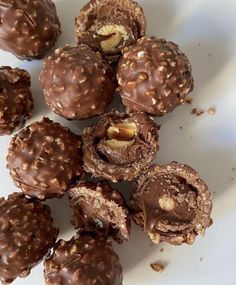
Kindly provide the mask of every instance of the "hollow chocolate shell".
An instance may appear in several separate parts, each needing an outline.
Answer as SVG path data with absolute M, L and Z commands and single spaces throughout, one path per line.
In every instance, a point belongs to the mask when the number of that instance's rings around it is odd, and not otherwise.
M 10 174 L 16 185 L 27 195 L 41 199 L 51 198 L 56 197 L 60 198 L 79 178 L 82 171 L 81 162 L 81 142 L 80 137 L 72 133 L 69 129 L 62 126 L 58 123 L 54 122 L 44 117 L 42 121 L 34 123 L 20 131 L 12 140 L 8 152 L 7 161 Z
M 0 0 L 0 49 L 10 52 L 19 58 L 29 60 L 42 58 L 53 46 L 61 33 L 59 20 L 57 14 L 55 5 L 52 0 L 39 0 L 35 1 L 17 0 Z
M 187 94 L 193 90 L 193 82 L 191 65 L 187 57 L 183 54 L 175 43 L 153 37 L 143 37 L 134 45 L 123 50 L 123 56 L 119 62 L 117 78 L 119 85 L 119 89 L 123 103 L 126 107 L 127 112 L 132 112 L 139 111 L 146 112 L 155 116 L 161 116 L 174 110 L 179 105 L 184 103 Z
M 44 64 L 44 69 L 41 74 L 40 79 L 42 84 L 46 102 L 50 109 L 57 114 L 67 119 L 85 119 L 104 113 L 109 104 L 112 102 L 113 96 L 115 89 L 115 84 L 113 80 L 113 71 L 107 62 L 103 59 L 99 53 L 94 51 L 87 45 L 82 44 L 77 47 L 72 47 L 68 46 L 56 50 L 54 55 L 47 58 Z
M 99 183 L 85 182 L 81 182 L 69 191 L 70 200 L 70 204 L 73 210 L 73 217 L 72 222 L 76 230 L 81 231 L 100 233 L 107 237 L 111 236 L 115 240 L 120 243 L 129 239 L 131 224 L 130 215 L 125 200 L 121 193 L 114 189 L 105 181 Z
M 95 49 L 100 51 L 111 62 L 117 62 L 121 54 L 122 49 L 135 43 L 137 39 L 145 35 L 146 29 L 146 19 L 142 8 L 135 1 L 129 0 L 92 0 L 84 6 L 81 11 L 79 16 L 76 19 L 76 36 L 79 43 L 85 43 Z
M 0 276 L 0 280 L 4 285 L 13 282 L 18 277 L 26 277 L 34 266 L 38 264 L 49 251 L 51 247 L 55 244 L 58 234 L 58 229 L 54 227 L 52 218 L 50 214 L 50 210 L 48 206 L 41 203 L 39 200 L 26 198 L 22 193 L 13 193 L 6 199 L 0 197 Z
M 31 81 L 30 76 L 28 72 L 22 69 L 16 68 L 14 69 L 8 66 L 4 66 L 0 68 L 0 135 L 10 135 L 16 130 L 24 126 L 26 120 L 30 118 L 33 107 L 33 101 L 30 89 Z
M 101 236 L 95 237 L 88 234 L 82 234 L 73 238 L 69 241 L 60 240 L 56 245 L 53 253 L 49 259 L 44 261 L 45 268 L 44 272 L 46 285 L 94 285 L 92 284 L 101 285 L 122 285 L 122 268 L 119 261 L 119 258 L 112 248 L 112 242 Z
M 133 113 L 129 115 L 114 111 L 104 115 L 97 124 L 84 130 L 83 139 L 83 151 L 84 169 L 88 172 L 92 173 L 94 177 L 103 177 L 114 182 L 121 181 L 130 181 L 138 176 L 153 160 L 159 148 L 158 141 L 158 133 L 159 127 L 144 113 Z
M 212 208 L 212 196 L 205 182 L 199 177 L 198 173 L 189 166 L 174 162 L 165 166 L 154 165 L 144 172 L 137 181 L 135 185 L 130 199 L 132 211 L 133 219 L 149 236 L 154 243 L 165 242 L 175 245 L 181 245 L 182 243 L 193 244 L 197 235 L 204 235 L 207 227 L 212 224 L 212 220 L 210 216 Z

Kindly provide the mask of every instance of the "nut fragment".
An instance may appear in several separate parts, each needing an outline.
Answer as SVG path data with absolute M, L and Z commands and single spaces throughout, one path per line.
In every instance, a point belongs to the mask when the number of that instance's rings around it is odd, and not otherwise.
M 161 273 L 164 271 L 164 265 L 163 265 L 159 263 L 153 263 L 149 265 L 151 266 L 151 268 L 155 271 Z
M 169 196 L 163 195 L 159 200 L 159 204 L 161 208 L 162 209 L 166 211 L 170 211 L 174 209 L 175 207 L 175 203 L 173 199 Z
M 101 46 L 103 51 L 106 52 L 112 52 L 116 50 L 122 43 L 124 44 L 128 39 L 129 37 L 127 32 L 124 26 L 115 24 L 113 25 L 105 25 L 100 28 L 97 32 L 98 35 L 107 36 L 109 36 L 109 38 L 103 41 L 101 41 Z
M 121 141 L 128 141 L 133 139 L 137 132 L 137 127 L 135 123 L 131 123 L 125 122 L 124 123 L 120 123 L 115 125 L 110 126 L 107 131 L 107 132 L 109 139 L 113 139 Z
M 133 144 L 134 142 L 133 140 L 129 141 L 122 141 L 114 139 L 110 139 L 112 140 L 108 140 L 105 142 L 107 146 L 108 146 L 115 149 L 117 148 L 121 148 L 129 146 Z

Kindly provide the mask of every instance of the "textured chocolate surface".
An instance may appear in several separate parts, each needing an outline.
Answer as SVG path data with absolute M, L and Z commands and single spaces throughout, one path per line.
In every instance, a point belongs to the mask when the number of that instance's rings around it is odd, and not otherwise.
M 46 285 L 114 285 L 122 285 L 122 268 L 117 255 L 113 249 L 110 241 L 101 236 L 95 238 L 89 235 L 80 235 L 66 242 L 67 241 L 62 240 L 57 243 L 53 254 L 49 259 L 45 260 L 45 270 L 44 272 Z
M 96 49 L 103 53 L 106 58 L 111 62 L 117 62 L 121 54 L 122 49 L 135 43 L 137 39 L 145 35 L 146 29 L 146 20 L 142 8 L 135 1 L 129 0 L 92 0 L 84 6 L 81 11 L 79 16 L 76 19 L 76 36 L 79 43 L 85 43 Z
M 92 173 L 94 177 L 103 177 L 114 182 L 125 180 L 129 181 L 137 177 L 153 160 L 159 148 L 158 141 L 158 133 L 159 127 L 144 113 L 133 113 L 128 115 L 114 111 L 103 116 L 97 125 L 85 129 L 83 136 L 83 151 L 84 169 L 88 172 Z
M 44 70 L 42 72 L 40 78 L 44 91 L 46 103 L 52 111 L 65 118 L 70 119 L 83 119 L 104 113 L 105 110 L 111 102 L 113 98 L 113 94 L 115 90 L 115 85 L 113 81 L 113 71 L 106 61 L 102 59 L 101 55 L 86 45 L 82 44 L 77 47 L 72 47 L 68 46 L 56 50 L 54 55 L 49 57 L 45 62 Z
M 52 219 L 50 214 L 50 210 L 48 206 L 35 199 L 28 199 L 22 194 L 18 193 L 14 193 L 9 195 L 8 199 L 0 198 L 0 281 L 4 284 L 13 282 L 18 277 L 26 277 L 30 272 L 31 268 L 41 261 L 56 241 L 58 233 L 58 229 L 54 227 Z
M 201 180 L 197 172 L 188 166 L 175 162 L 164 166 L 153 165 L 140 177 L 134 187 L 131 197 L 131 207 L 134 220 L 149 236 L 153 242 L 158 243 L 164 241 L 175 245 L 179 245 L 183 243 L 192 244 L 197 235 L 204 235 L 206 228 L 212 224 L 212 220 L 210 216 L 212 208 L 212 196 L 205 182 Z
M 166 40 L 162 39 L 144 37 L 138 41 L 137 44 L 123 50 L 123 56 L 119 62 L 117 78 L 119 85 L 119 90 L 124 104 L 128 112 L 141 111 L 149 113 L 156 116 L 161 116 L 171 111 L 179 105 L 184 103 L 186 95 L 193 90 L 193 82 L 191 66 L 187 57 L 182 53 L 177 45 L 172 42 L 167 42 Z
M 33 108 L 33 101 L 30 89 L 31 81 L 29 73 L 27 71 L 17 68 L 13 69 L 13 68 L 6 66 L 0 67 L 0 135 L 9 135 L 13 133 L 17 129 L 24 126 L 26 120 L 31 117 L 31 112 Z
M 9 149 L 7 159 L 10 174 L 16 185 L 27 195 L 43 199 L 47 198 L 60 197 L 67 191 L 68 187 L 74 184 L 81 174 L 81 144 L 80 137 L 74 134 L 67 128 L 62 127 L 61 125 L 52 121 L 45 117 L 42 121 L 34 123 L 19 132 L 12 140 Z
M 70 199 L 70 203 L 73 210 L 73 217 L 72 222 L 75 227 L 75 229 L 79 231 L 94 232 L 100 233 L 107 237 L 110 236 L 114 238 L 117 242 L 121 243 L 125 240 L 129 239 L 131 223 L 129 212 L 124 198 L 121 193 L 111 187 L 107 182 L 104 181 L 100 183 L 84 182 L 77 185 L 69 191 Z
M 52 0 L 30 0 L 32 1 L 24 0 L 1 0 L 0 3 L 0 49 L 10 52 L 22 59 L 27 59 L 42 58 L 46 52 L 50 50 L 56 41 L 61 32 L 60 29 L 60 23 L 56 11 L 55 5 Z

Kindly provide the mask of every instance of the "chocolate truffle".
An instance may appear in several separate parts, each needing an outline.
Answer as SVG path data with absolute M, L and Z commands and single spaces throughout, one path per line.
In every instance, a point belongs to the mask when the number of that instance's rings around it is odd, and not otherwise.
M 157 116 L 161 116 L 171 111 L 179 105 L 184 103 L 186 95 L 193 90 L 193 79 L 191 73 L 191 66 L 187 57 L 180 51 L 178 46 L 172 42 L 167 42 L 166 40 L 162 39 L 143 37 L 134 45 L 124 50 L 123 55 L 119 63 L 117 77 L 119 85 L 119 89 L 123 103 L 126 106 L 127 112 L 142 111 Z
M 121 54 L 122 49 L 135 43 L 137 39 L 145 35 L 146 29 L 146 21 L 143 10 L 137 3 L 131 0 L 92 0 L 82 8 L 80 15 L 76 19 L 76 36 L 79 43 L 86 43 L 95 49 L 103 53 L 106 58 L 111 62 L 117 62 Z
M 170 164 L 162 166 L 154 165 L 144 172 L 141 177 L 137 180 L 131 195 L 131 203 L 133 219 L 149 236 L 154 243 L 165 242 L 175 245 L 181 245 L 182 243 L 193 244 L 197 235 L 204 235 L 206 228 L 212 224 L 212 220 L 210 216 L 212 208 L 212 196 L 205 182 L 201 180 L 197 172 L 188 166 L 174 162 Z
M 107 182 L 103 181 L 99 183 L 85 182 L 79 184 L 69 191 L 70 199 L 70 203 L 74 213 L 73 216 L 72 222 L 76 229 L 76 230 L 81 231 L 102 233 L 105 237 L 112 236 L 117 242 L 121 243 L 125 240 L 129 239 L 131 223 L 129 212 L 124 198 L 121 193 L 114 189 L 113 190 Z
M 49 57 L 45 62 L 44 70 L 42 72 L 40 78 L 43 87 L 46 103 L 50 109 L 57 114 L 67 119 L 84 119 L 92 117 L 96 115 L 102 114 L 111 102 L 113 98 L 113 94 L 115 90 L 115 85 L 113 79 L 113 71 L 107 62 L 103 60 L 100 54 L 94 51 L 87 45 L 82 44 L 77 47 L 72 47 L 68 46 L 56 50 L 54 55 Z
M 113 112 L 103 115 L 100 121 L 94 126 L 86 128 L 83 135 L 83 151 L 84 169 L 88 172 L 92 173 L 94 177 L 103 177 L 114 182 L 121 181 L 130 181 L 138 176 L 153 160 L 159 148 L 158 139 L 158 133 L 159 127 L 144 113 L 133 113 L 129 115 L 113 111 Z
M 11 176 L 18 187 L 27 195 L 41 199 L 57 197 L 61 197 L 67 190 L 69 186 L 73 185 L 79 177 L 81 173 L 81 144 L 80 137 L 74 134 L 67 128 L 63 127 L 59 124 L 52 121 L 44 117 L 42 121 L 34 123 L 20 131 L 12 140 L 8 152 L 7 161 Z
M 49 251 L 51 247 L 55 244 L 58 234 L 58 229 L 54 227 L 49 207 L 43 204 L 39 200 L 26 198 L 22 193 L 14 193 L 8 196 L 8 199 L 0 198 L 0 258 L 0 281 L 4 284 L 11 283 L 18 277 L 26 277 L 34 266 L 38 264 Z
M 8 66 L 0 67 L 0 135 L 9 135 L 13 133 L 17 129 L 24 126 L 26 120 L 31 117 L 31 112 L 33 108 L 33 101 L 30 89 L 31 81 L 29 73 L 27 71 L 17 68 L 14 69 Z
M 46 285 L 94 285 L 122 285 L 123 276 L 122 273 L 122 268 L 119 261 L 119 258 L 112 248 L 111 242 L 102 236 L 94 237 L 88 234 L 82 234 L 73 238 L 69 241 L 60 240 L 56 245 L 53 253 L 49 259 L 44 261 L 45 268 L 44 272 Z
M 17 0 L 2 0 L 0 3 L 0 49 L 10 52 L 21 59 L 39 59 L 43 57 L 45 53 L 51 49 L 59 36 L 61 32 L 60 27 L 60 23 L 57 15 L 55 6 L 52 0 L 39 0 L 35 1 Z

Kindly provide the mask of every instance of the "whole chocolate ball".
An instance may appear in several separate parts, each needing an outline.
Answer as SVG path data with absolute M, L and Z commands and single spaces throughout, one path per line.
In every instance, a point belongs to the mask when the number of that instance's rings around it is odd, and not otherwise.
M 40 79 L 43 87 L 46 103 L 51 110 L 57 114 L 67 119 L 86 119 L 103 113 L 111 102 L 113 98 L 113 94 L 115 90 L 115 85 L 113 79 L 113 71 L 107 62 L 103 60 L 103 59 L 99 53 L 94 51 L 87 45 L 82 44 L 77 47 L 72 47 L 68 46 L 56 50 L 54 55 L 49 57 L 46 59 L 44 69 L 41 74 Z
M 117 78 L 119 85 L 119 89 L 124 106 L 125 105 L 128 112 L 141 111 L 146 112 L 155 116 L 161 116 L 171 111 L 179 105 L 184 103 L 186 95 L 193 90 L 193 82 L 191 66 L 187 57 L 182 53 L 177 45 L 172 42 L 169 42 L 163 39 L 158 39 L 154 37 L 143 37 L 135 45 L 123 50 L 123 56 L 119 62 Z
M 84 169 L 95 177 L 102 177 L 113 182 L 122 181 L 131 181 L 141 174 L 144 169 L 153 161 L 159 148 L 158 135 L 159 126 L 155 124 L 151 118 L 146 113 L 132 113 L 129 115 L 115 111 L 113 111 L 102 116 L 100 120 L 96 125 L 86 128 L 83 135 L 83 153 Z
M 59 241 L 56 245 L 53 253 L 50 258 L 44 261 L 45 268 L 44 272 L 46 285 L 91 285 L 95 284 L 98 285 L 122 285 L 122 268 L 119 261 L 119 258 L 113 249 L 110 241 L 101 236 L 94 237 L 88 234 L 82 234 L 66 242 L 63 240 Z
M 0 3 L 0 49 L 10 52 L 21 59 L 39 59 L 43 57 L 45 53 L 51 49 L 59 36 L 61 32 L 60 25 L 55 6 L 52 0 L 39 0 L 35 1 L 17 0 L 2 0 Z
M 8 66 L 0 67 L 0 135 L 8 135 L 12 134 L 15 130 L 24 126 L 26 120 L 30 118 L 33 107 L 33 101 L 30 89 L 31 81 L 29 73 L 27 71 L 17 68 L 14 69 Z
M 105 181 L 98 183 L 89 182 L 82 182 L 69 190 L 70 204 L 73 210 L 73 216 L 72 223 L 77 231 L 95 232 L 100 233 L 107 237 L 112 236 L 119 244 L 129 239 L 131 225 L 131 221 L 129 212 L 124 198 L 120 192 L 114 189 Z
M 181 245 L 182 243 L 193 244 L 197 235 L 204 235 L 206 228 L 212 224 L 212 220 L 210 216 L 212 208 L 212 196 L 205 182 L 201 180 L 197 172 L 189 166 L 174 162 L 170 164 L 161 166 L 157 165 L 153 165 L 142 174 L 135 184 L 130 200 L 131 204 L 133 219 L 149 236 L 154 243 L 165 242 L 175 245 Z
M 58 229 L 54 227 L 52 218 L 50 214 L 50 210 L 48 206 L 41 203 L 39 200 L 26 198 L 23 194 L 18 193 L 14 193 L 8 196 L 8 199 L 0 198 L 0 277 L 0 281 L 4 283 L 4 284 L 13 282 L 18 277 L 26 277 L 34 266 L 38 264 L 49 251 L 56 241 L 58 234 Z
M 67 128 L 63 127 L 58 123 L 54 122 L 45 117 L 42 121 L 34 123 L 20 131 L 12 140 L 8 152 L 7 161 L 11 176 L 17 186 L 27 195 L 41 199 L 57 197 L 61 197 L 78 179 L 82 171 L 81 164 L 81 144 L 80 137 L 74 134 Z
M 143 10 L 138 3 L 132 0 L 90 0 L 81 10 L 79 15 L 76 19 L 76 35 L 78 43 L 85 43 L 102 53 L 109 62 L 117 62 L 121 54 L 122 49 L 135 43 L 137 39 L 145 35 L 146 31 L 146 19 Z

